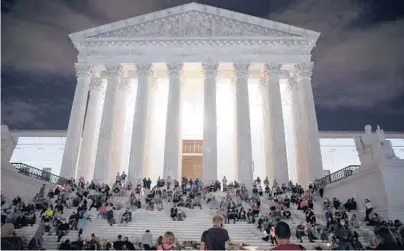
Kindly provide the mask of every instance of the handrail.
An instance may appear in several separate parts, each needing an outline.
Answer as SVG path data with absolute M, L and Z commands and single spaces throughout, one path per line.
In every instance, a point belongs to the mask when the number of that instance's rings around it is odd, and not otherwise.
M 56 175 L 49 172 L 44 171 L 29 165 L 22 163 L 11 163 L 12 167 L 18 170 L 18 173 L 20 173 L 27 176 L 42 180 L 50 183 L 62 185 L 67 184 L 69 180 L 65 178 Z
M 349 165 L 349 166 L 330 174 L 318 180 L 320 184 L 326 185 L 329 184 L 333 183 L 346 178 L 352 175 L 354 171 L 360 167 L 360 165 Z

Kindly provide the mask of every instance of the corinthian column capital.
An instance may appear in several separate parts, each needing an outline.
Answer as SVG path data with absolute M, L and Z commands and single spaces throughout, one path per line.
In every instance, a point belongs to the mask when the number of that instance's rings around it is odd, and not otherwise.
M 297 64 L 294 66 L 296 75 L 299 78 L 311 78 L 312 74 L 313 66 L 313 62 L 304 62 L 306 63 L 301 63 Z
M 272 63 L 268 63 L 264 65 L 264 75 L 265 75 L 267 79 L 279 79 L 281 76 L 282 75 L 281 70 L 281 64 Z
M 234 63 L 234 72 L 236 77 L 239 78 L 248 78 L 250 72 L 249 71 L 250 64 L 249 63 L 245 63 L 239 62 L 238 63 Z
M 87 64 L 75 63 L 76 74 L 78 78 L 86 77 L 90 77 L 95 75 L 95 69 L 93 65 L 89 64 Z
M 296 68 L 295 70 L 292 70 L 289 75 L 288 79 L 287 86 L 288 87 L 290 91 L 296 91 L 298 86 L 299 81 L 298 76 Z
M 168 74 L 171 75 L 180 75 L 182 73 L 183 63 L 175 62 L 171 63 L 167 63 Z
M 137 63 L 136 66 L 136 73 L 138 77 L 142 75 L 144 76 L 145 75 L 151 76 L 153 73 L 152 68 L 152 64 L 150 63 Z
M 106 68 L 106 72 L 109 78 L 110 77 L 123 77 L 124 73 L 124 70 L 122 65 L 120 64 L 109 64 L 105 66 Z
M 218 67 L 218 63 L 214 63 L 208 62 L 210 63 L 202 63 L 202 67 L 204 76 L 207 77 L 215 77 L 217 74 Z

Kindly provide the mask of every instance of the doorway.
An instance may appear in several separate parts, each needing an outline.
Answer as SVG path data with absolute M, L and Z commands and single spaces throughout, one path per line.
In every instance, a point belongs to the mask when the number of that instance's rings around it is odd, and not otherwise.
M 190 178 L 194 180 L 197 178 L 201 179 L 202 177 L 203 156 L 201 155 L 183 155 L 182 158 L 182 177 Z

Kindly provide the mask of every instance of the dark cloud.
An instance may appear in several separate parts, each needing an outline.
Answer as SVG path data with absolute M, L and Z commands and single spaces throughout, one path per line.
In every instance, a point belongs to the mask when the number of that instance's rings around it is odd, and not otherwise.
M 270 19 L 321 32 L 322 34 L 313 53 L 313 59 L 315 66 L 313 81 L 315 100 L 318 111 L 320 130 L 361 130 L 364 124 L 370 122 L 379 123 L 387 130 L 404 130 L 404 123 L 396 123 L 404 120 L 404 52 L 401 48 L 404 43 L 404 13 L 399 11 L 401 5 L 389 3 L 395 1 L 355 0 L 308 0 L 304 1 L 294 0 L 224 0 L 218 1 L 207 0 L 199 2 Z M 2 0 L 2 121 L 14 128 L 24 129 L 31 128 L 66 129 L 75 86 L 74 67 L 76 52 L 67 34 L 100 25 L 173 6 L 190 2 L 185 0 L 121 0 L 117 1 L 105 0 L 43 0 L 39 1 L 25 0 Z

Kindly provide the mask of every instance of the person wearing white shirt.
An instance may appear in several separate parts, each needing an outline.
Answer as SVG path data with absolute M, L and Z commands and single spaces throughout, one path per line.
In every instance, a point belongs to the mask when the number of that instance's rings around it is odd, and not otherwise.
M 366 215 L 365 221 L 369 221 L 369 216 L 370 214 L 373 210 L 373 208 L 370 200 L 366 198 L 365 201 L 365 205 L 364 203 Z
M 151 232 L 149 231 L 151 230 L 146 230 L 145 233 L 142 238 L 142 245 L 145 251 L 146 250 L 150 250 L 153 244 L 153 236 Z

